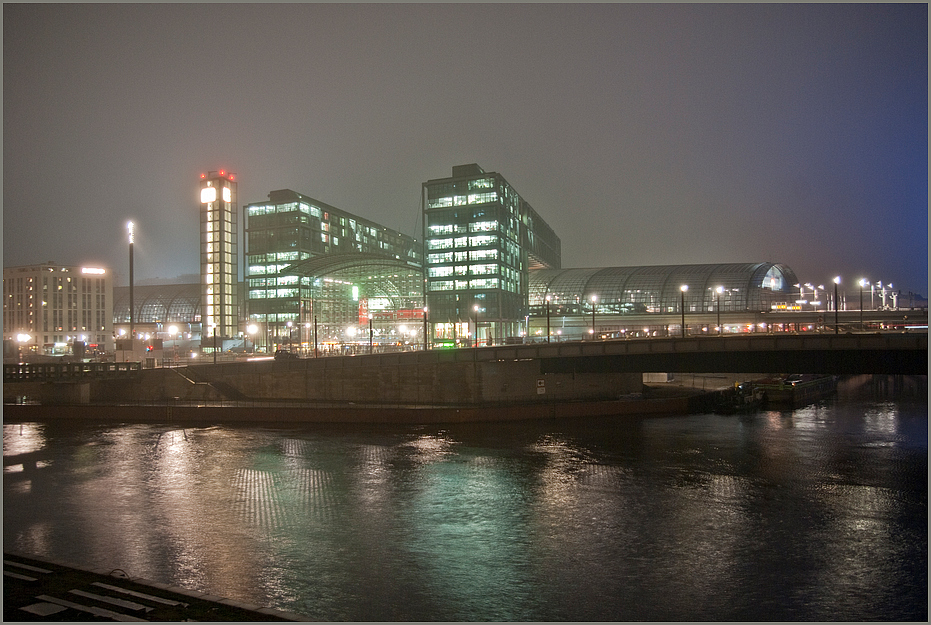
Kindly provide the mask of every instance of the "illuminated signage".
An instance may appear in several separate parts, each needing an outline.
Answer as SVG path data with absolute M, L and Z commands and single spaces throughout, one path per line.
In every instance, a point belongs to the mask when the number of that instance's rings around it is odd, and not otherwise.
M 222 191 L 222 197 L 224 202 L 230 203 L 231 201 L 231 189 L 228 187 L 223 186 Z
M 102 275 L 106 273 L 106 270 L 102 268 L 82 267 L 81 271 L 83 275 L 84 274 L 91 274 Z
M 216 188 L 211 186 L 212 187 L 206 187 L 201 190 L 201 203 L 207 203 L 215 201 L 217 198 L 217 193 Z

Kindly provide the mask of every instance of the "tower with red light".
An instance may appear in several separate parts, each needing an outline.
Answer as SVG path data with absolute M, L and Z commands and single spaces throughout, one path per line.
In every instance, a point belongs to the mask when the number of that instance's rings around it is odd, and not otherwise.
M 238 333 L 238 305 L 237 301 L 238 267 L 237 244 L 238 235 L 237 222 L 237 187 L 236 176 L 232 173 L 222 170 L 202 174 L 200 180 L 200 202 L 201 314 L 203 345 L 212 347 L 211 337 L 235 337 Z

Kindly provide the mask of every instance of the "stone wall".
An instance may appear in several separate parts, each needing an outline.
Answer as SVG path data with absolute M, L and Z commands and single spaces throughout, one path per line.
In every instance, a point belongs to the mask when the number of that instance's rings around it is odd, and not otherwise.
M 186 400 L 255 400 L 381 403 L 431 405 L 544 402 L 575 400 L 605 400 L 640 391 L 642 387 L 642 375 L 627 373 L 540 373 L 539 360 L 463 360 L 424 356 L 417 353 L 203 365 L 184 368 L 143 370 L 131 379 L 93 382 L 91 392 L 91 402 Z

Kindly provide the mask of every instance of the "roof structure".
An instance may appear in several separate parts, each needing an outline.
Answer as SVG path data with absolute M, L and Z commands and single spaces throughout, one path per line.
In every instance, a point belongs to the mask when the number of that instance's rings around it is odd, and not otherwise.
M 705 264 L 626 267 L 546 269 L 531 272 L 529 282 L 529 307 L 535 311 L 544 307 L 547 299 L 566 314 L 580 314 L 592 309 L 592 297 L 599 312 L 678 312 L 684 297 L 687 310 L 713 310 L 718 302 L 723 310 L 768 310 L 773 302 L 791 297 L 790 288 L 799 281 L 793 271 L 784 264 L 762 262 L 758 263 Z

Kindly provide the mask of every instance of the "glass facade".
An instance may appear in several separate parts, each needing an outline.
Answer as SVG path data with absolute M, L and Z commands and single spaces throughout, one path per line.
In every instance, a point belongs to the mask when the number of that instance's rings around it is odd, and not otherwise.
M 199 284 L 173 284 L 169 285 L 147 285 L 134 287 L 134 300 L 133 304 L 135 308 L 134 321 L 138 324 L 164 323 L 175 322 L 191 324 L 201 323 L 202 290 Z M 113 291 L 113 320 L 115 324 L 129 323 L 129 287 L 115 287 Z
M 409 308 L 412 298 L 422 309 L 421 244 L 413 238 L 291 190 L 272 191 L 267 202 L 249 204 L 243 209 L 246 228 L 246 284 L 249 323 L 260 327 L 270 343 L 288 342 L 292 334 L 297 337 L 302 326 L 306 341 L 307 326 L 316 317 L 321 324 L 321 336 L 335 339 L 348 323 L 359 323 L 360 311 L 384 303 L 372 301 L 385 292 L 405 293 L 404 301 L 391 300 L 390 307 Z M 398 279 L 399 268 L 413 265 L 413 286 L 416 292 L 411 296 L 408 274 Z
M 239 313 L 237 297 L 238 275 L 237 183 L 233 174 L 221 171 L 202 175 L 200 186 L 201 212 L 201 239 L 200 243 L 202 320 L 205 333 L 214 333 L 222 337 L 235 337 L 239 331 Z
M 454 341 L 478 333 L 479 340 L 499 342 L 506 337 L 518 335 L 520 321 L 527 312 L 528 272 L 533 268 L 560 268 L 560 241 L 551 228 L 499 173 L 487 173 L 475 164 L 453 167 L 452 177 L 423 182 L 426 299 L 434 339 Z
M 593 297 L 595 312 L 599 314 L 654 313 L 680 313 L 683 294 L 682 285 L 689 287 L 684 293 L 685 312 L 715 312 L 719 303 L 722 311 L 762 311 L 771 309 L 772 304 L 792 298 L 791 286 L 799 281 L 787 265 L 771 263 L 750 263 L 597 268 L 533 271 L 530 275 L 529 303 L 532 316 L 545 315 L 545 300 L 549 297 L 551 314 L 577 315 L 591 313 Z

